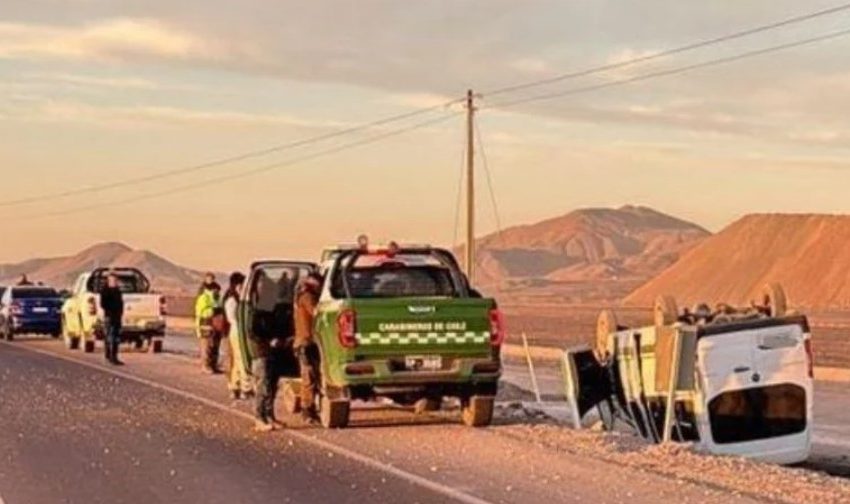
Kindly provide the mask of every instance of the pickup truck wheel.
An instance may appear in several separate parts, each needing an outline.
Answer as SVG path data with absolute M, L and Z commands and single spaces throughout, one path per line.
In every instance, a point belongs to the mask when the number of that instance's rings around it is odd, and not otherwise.
M 461 417 L 464 424 L 469 427 L 483 427 L 488 426 L 492 423 L 494 408 L 495 398 L 491 396 L 482 396 L 474 395 L 462 401 Z
M 289 414 L 296 414 L 301 411 L 300 388 L 300 383 L 293 380 L 285 380 L 282 389 L 282 402 L 284 411 Z
M 95 344 L 94 340 L 87 339 L 82 341 L 81 340 L 82 345 L 82 349 L 84 353 L 93 353 L 95 349 Z
M 150 353 L 157 354 L 162 353 L 163 349 L 163 340 L 155 338 L 150 340 L 148 348 Z
M 420 399 L 414 403 L 413 407 L 415 415 L 421 415 L 430 412 L 439 411 L 442 406 L 442 397 L 426 397 Z
M 145 340 L 142 338 L 137 338 L 132 341 L 135 350 L 141 350 L 144 346 Z
M 62 314 L 61 321 L 61 332 L 66 348 L 70 350 L 74 350 L 78 348 L 80 340 L 79 337 L 72 336 L 69 330 L 66 318 Z
M 320 420 L 323 427 L 328 429 L 337 428 L 344 428 L 348 425 L 350 413 L 350 400 L 346 399 L 330 399 L 323 395 L 320 401 Z

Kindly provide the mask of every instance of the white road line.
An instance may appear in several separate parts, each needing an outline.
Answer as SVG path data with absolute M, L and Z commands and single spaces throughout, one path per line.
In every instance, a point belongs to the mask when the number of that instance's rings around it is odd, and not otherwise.
M 297 431 L 285 430 L 285 434 L 296 438 L 304 442 L 334 453 L 372 468 L 382 471 L 409 482 L 461 502 L 469 504 L 492 504 L 491 502 L 459 490 L 428 479 L 373 458 Z M 21 345 L 13 345 L 25 350 L 70 362 L 129 380 L 163 391 L 168 392 L 222 411 L 253 421 L 253 416 L 247 413 L 219 403 L 213 400 L 179 389 L 130 374 L 101 366 L 97 364 L 66 355 L 59 354 L 49 351 Z M 14 346 L 6 342 L 0 342 L 5 345 Z M 0 504 L 4 504 L 1 497 Z

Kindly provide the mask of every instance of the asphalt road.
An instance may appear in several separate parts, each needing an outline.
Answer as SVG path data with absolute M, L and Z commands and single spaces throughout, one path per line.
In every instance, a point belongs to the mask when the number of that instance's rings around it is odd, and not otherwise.
M 676 479 L 573 453 L 551 450 L 519 435 L 509 419 L 490 429 L 468 429 L 459 424 L 456 410 L 422 418 L 405 409 L 357 407 L 349 429 L 331 431 L 303 426 L 297 419 L 280 414 L 290 427 L 282 432 L 260 435 L 250 431 L 250 404 L 230 402 L 222 378 L 202 375 L 195 363 L 181 356 L 127 352 L 123 357 L 127 365 L 119 370 L 105 366 L 100 355 L 66 351 L 58 341 L 22 338 L 13 344 L 0 344 L 0 498 L 5 504 L 69 502 L 92 503 L 343 502 L 462 502 L 479 504 L 503 502 L 718 502 L 752 502 L 758 499 L 690 479 Z
M 366 500 L 417 502 L 447 502 L 448 497 L 360 464 L 353 464 L 341 457 L 331 457 L 317 448 L 282 437 L 253 435 L 242 420 L 185 398 L 72 363 L 8 346 L 0 348 L 0 455 L 0 499 L 7 503 L 177 503 L 362 502 Z

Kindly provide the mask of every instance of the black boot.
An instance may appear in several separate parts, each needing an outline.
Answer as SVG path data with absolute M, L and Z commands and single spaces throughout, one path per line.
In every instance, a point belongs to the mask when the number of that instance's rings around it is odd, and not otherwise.
M 124 363 L 118 359 L 118 357 L 119 343 L 113 343 L 112 354 L 112 364 L 118 366 L 124 365 Z

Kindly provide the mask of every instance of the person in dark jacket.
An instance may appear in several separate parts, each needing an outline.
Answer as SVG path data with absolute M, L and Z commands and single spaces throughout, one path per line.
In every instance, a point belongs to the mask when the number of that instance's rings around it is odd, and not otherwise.
M 274 409 L 278 388 L 278 383 L 281 377 L 281 354 L 284 348 L 284 342 L 281 338 L 273 336 L 271 331 L 256 331 L 251 331 L 249 341 L 252 355 L 251 370 L 255 383 L 255 395 L 256 399 L 255 414 L 255 430 L 265 433 L 285 426 L 275 418 Z
M 100 296 L 100 305 L 104 313 L 105 345 L 105 357 L 108 362 L 114 365 L 123 365 L 118 356 L 120 341 L 120 336 L 124 307 L 123 296 L 118 284 L 118 277 L 114 274 L 109 274 L 106 286 L 101 289 Z

